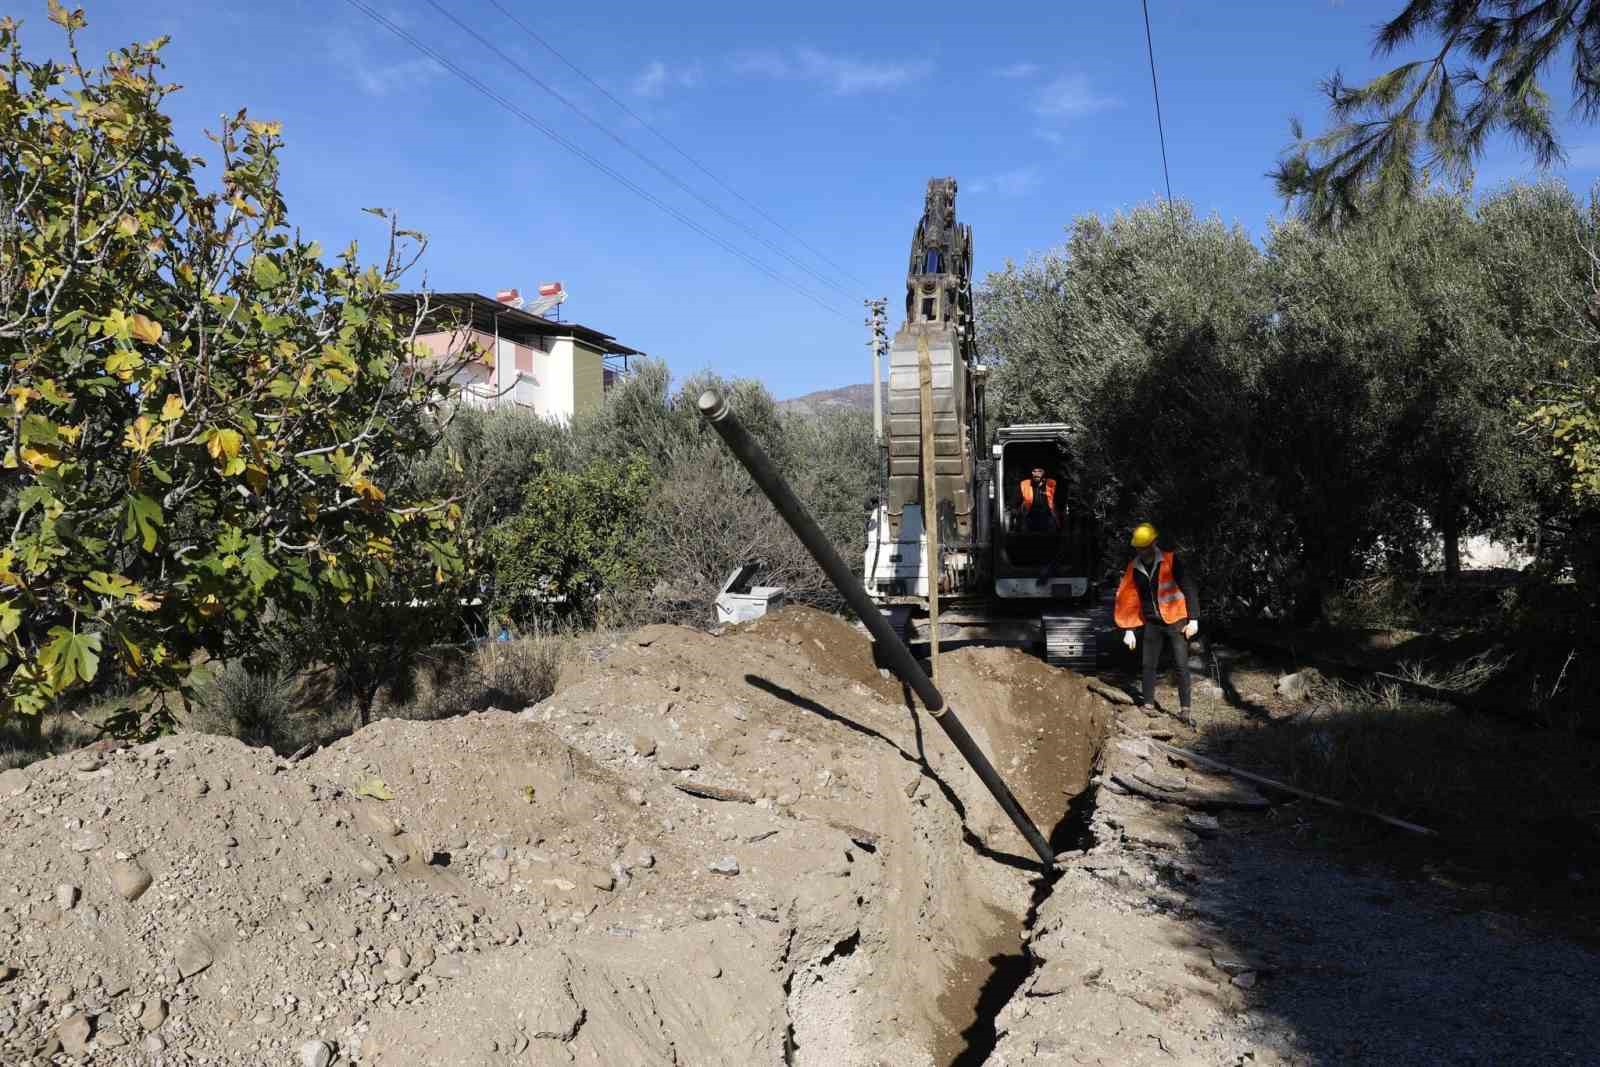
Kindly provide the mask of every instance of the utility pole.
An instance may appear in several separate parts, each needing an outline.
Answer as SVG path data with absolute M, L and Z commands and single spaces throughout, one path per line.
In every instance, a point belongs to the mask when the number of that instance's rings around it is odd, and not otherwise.
M 873 394 L 872 398 L 873 422 L 875 440 L 881 449 L 884 444 L 882 402 L 881 363 L 888 347 L 886 323 L 887 315 L 887 297 L 874 300 L 863 300 L 869 314 L 865 322 L 870 334 L 867 344 L 872 354 L 873 367 L 872 380 Z

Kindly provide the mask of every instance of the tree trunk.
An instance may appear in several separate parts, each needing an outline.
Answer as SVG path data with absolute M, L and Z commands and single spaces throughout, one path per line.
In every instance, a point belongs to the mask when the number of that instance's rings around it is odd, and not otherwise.
M 376 687 L 370 689 L 362 688 L 356 694 L 360 727 L 365 727 L 370 724 L 371 712 L 376 697 Z
M 1452 580 L 1460 576 L 1461 569 L 1460 546 L 1461 535 L 1459 510 L 1447 503 L 1443 508 L 1439 526 L 1444 539 L 1444 559 L 1446 576 Z
M 1302 581 L 1296 594 L 1292 621 L 1298 625 L 1309 625 L 1320 624 L 1326 621 L 1326 590 L 1327 584 L 1321 576 L 1308 573 Z
M 19 738 L 24 748 L 37 752 L 43 750 L 42 730 L 44 718 L 44 712 L 33 714 L 19 714 L 14 717 L 19 724 Z

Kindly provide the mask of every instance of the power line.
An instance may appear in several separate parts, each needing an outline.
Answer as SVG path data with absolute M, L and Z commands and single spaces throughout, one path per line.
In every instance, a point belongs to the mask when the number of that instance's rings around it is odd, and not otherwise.
M 817 259 L 838 271 L 844 276 L 863 286 L 870 285 L 808 242 L 724 181 L 678 145 L 653 124 L 612 93 L 496 0 L 489 0 L 492 7 L 625 113 L 708 178 L 755 213 L 814 255 Z
M 1148 0 L 1142 0 L 1147 46 L 1161 150 L 1163 168 L 1169 212 L 1172 210 L 1172 194 L 1160 102 L 1148 9 Z
M 850 317 L 812 292 L 786 279 L 763 263 L 638 185 L 505 98 L 432 48 L 422 42 L 361 0 L 346 1 L 420 52 L 432 59 L 471 87 L 635 194 L 778 283 L 795 291 L 831 314 L 849 322 Z
M 539 88 L 554 98 L 580 118 L 725 221 L 787 261 L 798 270 L 847 297 L 854 297 L 852 292 L 832 279 L 817 273 L 782 247 L 773 243 L 742 221 L 729 214 L 630 143 L 626 139 L 586 112 L 553 87 L 539 78 L 524 66 L 435 0 L 428 0 L 429 5 L 487 50 L 491 52 Z

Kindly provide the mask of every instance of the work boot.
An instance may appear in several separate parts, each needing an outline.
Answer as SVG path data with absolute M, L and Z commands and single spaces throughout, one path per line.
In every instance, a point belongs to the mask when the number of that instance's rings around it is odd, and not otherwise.
M 1180 722 L 1189 727 L 1194 727 L 1196 723 L 1190 708 L 1186 707 L 1181 707 L 1174 717 Z

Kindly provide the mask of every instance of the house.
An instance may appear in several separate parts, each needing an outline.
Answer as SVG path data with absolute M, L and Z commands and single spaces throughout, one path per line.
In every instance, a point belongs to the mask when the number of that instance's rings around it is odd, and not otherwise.
M 404 313 L 413 314 L 426 303 L 428 312 L 417 342 L 440 356 L 474 345 L 487 357 L 468 366 L 458 378 L 468 403 L 484 407 L 515 405 L 559 421 L 600 408 L 605 390 L 628 369 L 628 358 L 644 354 L 597 330 L 575 323 L 557 321 L 522 310 L 516 290 L 502 291 L 497 299 L 473 293 L 396 293 L 387 298 Z

